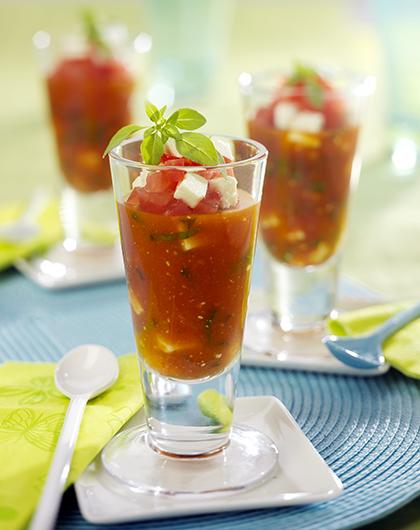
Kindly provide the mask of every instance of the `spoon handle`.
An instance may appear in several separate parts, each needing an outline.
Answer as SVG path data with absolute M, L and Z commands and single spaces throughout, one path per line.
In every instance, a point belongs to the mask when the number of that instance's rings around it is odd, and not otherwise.
M 406 324 L 410 322 L 420 316 L 420 302 L 405 310 L 400 312 L 395 315 L 387 320 L 384 324 L 377 329 L 376 333 L 379 338 L 382 341 L 386 339 L 392 335 L 402 327 Z
M 71 399 L 65 418 L 64 424 L 60 435 L 42 495 L 30 525 L 29 530 L 49 530 L 53 528 L 56 520 L 64 487 L 69 473 L 71 461 L 81 422 L 88 398 L 88 396 L 81 395 Z

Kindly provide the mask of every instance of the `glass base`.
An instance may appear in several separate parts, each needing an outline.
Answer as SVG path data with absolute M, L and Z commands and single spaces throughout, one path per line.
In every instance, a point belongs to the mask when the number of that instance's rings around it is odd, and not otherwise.
M 258 431 L 246 426 L 233 426 L 227 446 L 209 456 L 185 457 L 173 457 L 162 454 L 152 448 L 146 425 L 141 428 L 137 427 L 121 432 L 102 451 L 102 463 L 111 480 L 111 487 L 123 493 L 142 494 L 146 493 L 172 496 L 177 495 L 224 495 L 245 490 L 259 485 L 271 477 L 277 468 L 278 454 L 277 447 L 269 437 Z
M 60 213 L 65 235 L 65 248 L 69 251 L 89 249 L 93 247 L 102 247 L 113 246 L 116 242 L 118 230 L 115 207 L 115 202 L 112 189 L 90 193 L 81 193 L 67 186 L 62 193 Z
M 248 315 L 244 339 L 245 346 L 254 352 L 261 353 L 261 355 L 283 361 L 295 361 L 301 358 L 315 357 L 318 359 L 322 358 L 329 359 L 331 355 L 322 343 L 322 339 L 326 334 L 325 324 L 321 323 L 309 329 L 296 331 L 284 331 L 273 313 L 267 309 Z
M 335 302 L 338 272 L 339 256 L 334 256 L 323 264 L 304 267 L 292 267 L 274 260 L 267 255 L 268 265 L 267 288 L 269 304 L 281 327 L 286 332 L 311 332 L 322 326 L 324 321 L 335 307 Z

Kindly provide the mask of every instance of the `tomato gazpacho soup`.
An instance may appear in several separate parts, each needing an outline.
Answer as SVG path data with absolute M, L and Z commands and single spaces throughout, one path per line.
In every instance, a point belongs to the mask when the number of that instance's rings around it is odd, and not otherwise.
M 358 135 L 358 127 L 353 122 L 350 110 L 347 106 L 345 95 L 331 85 L 328 80 L 311 68 L 299 64 L 291 76 L 279 80 L 278 86 L 269 104 L 258 108 L 248 123 L 250 137 L 259 141 L 268 148 L 269 155 L 261 209 L 260 229 L 264 243 L 268 251 L 275 259 L 286 264 L 299 267 L 322 264 L 335 254 L 343 235 L 346 218 L 352 168 Z
M 92 43 L 82 55 L 63 57 L 47 77 L 47 85 L 52 121 L 54 128 L 60 166 L 65 179 L 71 187 L 80 192 L 94 192 L 111 188 L 111 176 L 108 161 L 101 157 L 110 137 L 122 126 L 130 120 L 130 101 L 134 88 L 134 77 L 125 64 L 112 55 L 112 51 L 99 48 Z
M 200 165 L 166 148 L 160 162 L 161 169 L 143 170 L 133 183 L 131 192 L 118 205 L 120 226 L 131 307 L 137 345 L 145 363 L 160 374 L 179 379 L 194 379 L 209 378 L 221 372 L 239 357 L 245 320 L 259 204 L 245 191 L 238 188 L 232 169 L 200 169 Z

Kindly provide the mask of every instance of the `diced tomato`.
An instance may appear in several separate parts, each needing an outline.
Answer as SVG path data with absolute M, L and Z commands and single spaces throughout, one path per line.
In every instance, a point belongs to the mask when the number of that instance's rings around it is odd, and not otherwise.
M 146 188 L 135 187 L 126 202 L 131 206 L 138 209 L 152 213 L 163 213 L 173 198 L 173 191 L 149 192 L 144 189 Z
M 191 213 L 193 211 L 187 204 L 180 200 L 174 199 L 165 211 L 165 215 L 187 215 Z
M 266 107 L 262 107 L 257 110 L 255 117 L 255 121 L 261 125 L 270 127 L 274 127 L 274 107 L 277 103 L 277 100 Z
M 153 172 L 148 175 L 147 182 L 145 189 L 149 192 L 155 193 L 169 190 L 174 191 L 178 183 L 184 178 L 185 172 L 180 170 L 174 170 L 158 171 Z
M 216 178 L 221 176 L 221 172 L 218 170 L 204 170 L 202 171 L 198 171 L 197 174 L 207 179 L 208 180 L 212 180 L 210 179 Z
M 339 98 L 333 98 L 331 97 L 326 100 L 323 111 L 325 118 L 325 128 L 330 129 L 336 129 L 344 126 L 346 121 L 346 112 L 345 105 L 343 99 Z
M 219 192 L 209 189 L 204 199 L 198 203 L 198 204 L 193 210 L 194 213 L 213 213 L 217 212 L 220 208 L 220 204 L 221 198 Z
M 167 166 L 199 166 L 202 165 L 191 160 L 184 157 L 177 157 L 171 154 L 164 153 L 161 158 L 161 164 Z

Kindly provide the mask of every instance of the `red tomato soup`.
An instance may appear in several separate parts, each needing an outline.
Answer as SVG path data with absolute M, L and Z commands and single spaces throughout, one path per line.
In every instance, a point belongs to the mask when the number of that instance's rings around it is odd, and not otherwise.
M 209 188 L 205 197 L 193 208 L 174 198 L 174 190 L 187 172 L 177 169 L 150 173 L 145 187 L 135 187 L 125 201 L 118 204 L 120 226 L 131 307 L 138 351 L 148 366 L 165 376 L 186 380 L 210 377 L 221 372 L 239 356 L 245 319 L 258 213 L 258 205 L 246 191 L 238 190 L 237 204 L 227 209 L 221 208 L 221 196 Z M 217 176 L 215 170 L 200 172 L 207 180 Z M 185 159 L 178 159 L 177 166 L 192 165 Z M 162 164 L 166 163 L 164 154 Z
M 110 137 L 121 127 L 131 121 L 129 105 L 134 86 L 134 79 L 125 66 L 114 58 L 104 58 L 92 52 L 84 57 L 62 59 L 47 78 L 47 85 L 52 119 L 56 140 L 60 165 L 65 179 L 72 187 L 81 192 L 93 192 L 111 188 L 111 178 L 108 160 L 101 158 Z
M 282 81 L 277 94 L 269 105 L 259 108 L 248 124 L 250 137 L 259 141 L 267 147 L 269 154 L 261 210 L 260 227 L 263 240 L 268 251 L 278 260 L 293 266 L 304 266 L 321 264 L 334 255 L 340 243 L 346 219 L 351 174 L 359 128 L 352 123 L 344 98 L 314 71 L 307 71 Z

